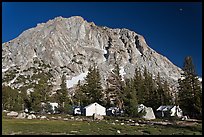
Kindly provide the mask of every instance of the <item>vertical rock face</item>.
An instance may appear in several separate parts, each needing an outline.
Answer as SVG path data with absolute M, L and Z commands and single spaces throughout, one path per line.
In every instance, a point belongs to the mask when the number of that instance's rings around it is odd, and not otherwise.
M 26 70 L 33 67 L 38 68 L 40 67 L 35 62 L 40 62 L 46 66 L 50 66 L 47 69 L 54 78 L 53 84 L 55 91 L 61 83 L 61 77 L 64 72 L 68 81 L 78 76 L 83 73 L 87 73 L 89 66 L 96 63 L 101 72 L 103 86 L 105 87 L 105 80 L 113 67 L 114 63 L 119 63 L 121 69 L 124 69 L 124 77 L 129 78 L 133 76 L 135 68 L 140 68 L 143 70 L 145 66 L 155 77 L 159 71 L 162 78 L 168 81 L 172 86 L 177 84 L 177 79 L 180 77 L 181 69 L 176 66 L 165 57 L 159 54 L 148 46 L 143 36 L 127 29 L 113 29 L 106 27 L 102 27 L 96 26 L 93 22 L 89 23 L 80 16 L 75 16 L 68 18 L 58 17 L 45 23 L 39 24 L 34 28 L 28 29 L 16 38 L 8 42 L 2 44 L 2 79 L 5 79 L 6 73 L 15 69 L 16 74 L 16 78 L 21 75 L 25 75 L 29 76 L 33 74 L 32 70 L 26 73 Z M 15 83 L 8 80 L 3 80 L 4 84 L 10 84 L 10 86 L 16 87 Z

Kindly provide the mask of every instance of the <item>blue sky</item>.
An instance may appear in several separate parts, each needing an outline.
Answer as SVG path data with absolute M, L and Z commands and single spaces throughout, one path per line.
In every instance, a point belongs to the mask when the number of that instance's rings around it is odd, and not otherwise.
M 45 22 L 58 16 L 67 17 L 76 16 L 81 16 L 89 22 L 93 21 L 96 25 L 105 26 L 113 28 L 126 28 L 136 32 L 137 33 L 143 35 L 148 45 L 159 53 L 167 57 L 172 62 L 179 67 L 183 67 L 184 58 L 187 56 L 192 56 L 194 65 L 195 65 L 197 74 L 201 76 L 202 74 L 202 2 L 130 2 L 2 2 L 2 43 L 13 39 L 19 35 L 25 30 L 35 26 L 39 23 Z

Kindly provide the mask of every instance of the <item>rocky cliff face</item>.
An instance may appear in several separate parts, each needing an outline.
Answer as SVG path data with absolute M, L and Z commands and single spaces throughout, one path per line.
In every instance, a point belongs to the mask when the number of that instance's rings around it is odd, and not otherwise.
M 74 87 L 78 80 L 83 80 L 87 73 L 90 65 L 96 63 L 101 72 L 103 86 L 105 87 L 105 81 L 109 73 L 113 68 L 114 63 L 119 63 L 123 77 L 131 78 L 134 74 L 135 67 L 143 69 L 146 67 L 155 77 L 159 71 L 161 78 L 167 80 L 173 88 L 177 83 L 177 79 L 180 77 L 181 69 L 176 66 L 165 57 L 159 54 L 148 46 L 143 36 L 140 35 L 133 31 L 126 29 L 113 29 L 106 27 L 101 27 L 97 26 L 92 22 L 90 23 L 78 16 L 73 17 L 67 18 L 58 17 L 45 23 L 38 24 L 36 27 L 25 31 L 16 38 L 8 42 L 2 44 L 2 77 L 4 84 L 8 84 L 12 87 L 16 87 L 18 88 L 25 85 L 25 81 L 20 83 L 15 81 L 18 77 L 23 76 L 30 79 L 33 74 L 40 69 L 41 72 L 47 71 L 53 76 L 52 85 L 54 85 L 53 90 L 58 89 L 61 82 L 61 77 L 63 73 L 67 75 L 67 87 L 70 88 Z M 5 78 L 9 74 L 13 74 L 13 78 Z M 44 69 L 42 66 L 43 63 Z

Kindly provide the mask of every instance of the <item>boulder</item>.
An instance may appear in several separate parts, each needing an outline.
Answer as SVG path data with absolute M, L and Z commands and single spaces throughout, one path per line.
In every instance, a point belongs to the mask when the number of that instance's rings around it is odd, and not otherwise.
M 18 116 L 18 112 L 12 111 L 8 113 L 7 112 L 7 116 L 16 117 Z
M 70 117 L 70 119 L 74 120 L 74 117 Z
M 62 120 L 67 121 L 68 121 L 68 118 L 65 118 Z
M 34 119 L 38 118 L 33 114 L 31 114 L 32 118 Z
M 32 115 L 28 115 L 27 119 L 32 119 Z
M 4 110 L 3 110 L 3 112 L 5 112 L 6 113 L 10 111 Z
M 22 112 L 24 113 L 19 113 L 17 118 L 22 119 L 26 118 L 26 113 Z
M 117 130 L 117 133 L 120 134 L 121 133 L 120 130 Z
M 93 115 L 93 119 L 96 120 L 103 120 L 105 118 L 101 115 L 99 115 L 94 113 Z
M 46 119 L 48 117 L 44 116 L 41 116 L 40 119 Z

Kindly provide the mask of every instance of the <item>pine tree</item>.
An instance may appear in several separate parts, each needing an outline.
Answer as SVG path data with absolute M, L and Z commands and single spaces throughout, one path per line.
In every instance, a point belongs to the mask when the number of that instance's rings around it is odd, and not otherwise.
M 165 81 L 162 83 L 160 76 L 160 75 L 158 72 L 156 83 L 157 81 L 157 94 L 158 94 L 156 103 L 157 105 L 158 108 L 160 105 L 172 105 L 172 95 L 171 97 L 169 86 L 167 81 Z
M 23 107 L 23 109 L 28 109 L 28 111 L 31 111 L 32 110 L 32 106 L 31 102 L 30 95 L 27 94 L 27 90 L 28 88 L 29 90 L 30 86 L 24 86 L 26 87 L 21 87 L 20 89 L 21 93 L 20 94 L 23 101 L 22 105 Z
M 67 89 L 66 84 L 66 77 L 64 74 L 62 77 L 62 82 L 60 86 L 61 88 L 59 92 L 60 92 L 60 99 L 59 102 L 60 100 L 60 105 L 64 107 L 65 106 L 63 106 L 68 97 Z
M 114 105 L 120 108 L 121 110 L 124 106 L 124 88 L 125 84 L 123 80 L 122 82 L 122 76 L 120 74 L 120 69 L 118 64 L 116 63 L 114 68 L 112 72 L 107 80 L 108 84 L 109 83 L 107 91 L 107 93 L 112 96 L 107 97 L 109 98 L 113 98 L 115 101 L 114 100 Z
M 55 96 L 56 96 L 58 104 L 59 102 L 59 106 L 58 110 L 62 113 L 67 113 L 68 111 L 66 107 L 64 106 L 70 104 L 71 104 L 71 102 L 68 96 L 68 94 L 66 84 L 66 77 L 63 73 L 62 80 L 62 82 L 60 86 L 61 88 L 61 89 L 57 91 Z
M 22 106 L 23 100 L 21 96 L 21 95 L 17 89 L 12 89 L 11 87 L 3 85 L 2 90 L 2 105 L 3 109 L 9 110 L 12 111 L 20 111 L 22 110 Z
M 41 101 L 43 97 L 42 96 L 39 91 L 33 91 L 35 92 L 31 92 L 30 95 L 31 110 L 36 112 L 40 112 L 41 110 L 41 102 L 43 101 Z
M 9 87 L 8 87 L 4 85 L 2 87 L 2 108 L 6 110 L 10 109 L 9 108 L 9 104 L 10 106 L 9 101 L 10 95 L 9 91 Z
M 181 107 L 185 113 L 185 114 L 190 116 L 193 117 L 201 116 L 202 114 L 202 92 L 197 75 L 196 76 L 195 69 L 193 63 L 192 57 L 189 56 L 185 58 L 183 70 L 184 72 L 182 75 L 183 79 L 179 79 L 178 81 L 179 83 L 179 87 L 178 102 Z
M 169 85 L 167 81 L 164 81 L 163 85 L 162 83 L 163 95 L 163 102 L 161 103 L 168 105 L 166 104 L 173 105 L 173 103 L 172 98 L 173 98 L 170 92 Z
M 138 116 L 138 112 L 137 108 L 138 102 L 136 94 L 136 90 L 134 84 L 134 80 L 130 79 L 131 80 L 127 79 L 126 81 L 126 85 L 124 89 L 125 97 L 124 101 L 125 109 L 126 113 L 130 116 L 132 117 L 136 117 Z
M 155 101 L 156 91 L 156 85 L 153 79 L 152 74 L 147 71 L 146 67 L 145 67 L 143 75 L 144 77 L 144 82 L 142 92 L 144 92 L 144 101 L 145 99 L 144 103 L 145 105 L 151 107 L 155 108 L 154 103 L 155 103 L 154 99 Z
M 103 93 L 103 89 L 101 85 L 101 78 L 99 70 L 94 63 L 94 67 L 90 66 L 88 70 L 89 70 L 89 71 L 86 78 L 85 79 L 85 83 L 84 85 L 80 87 L 80 89 L 83 93 L 83 104 L 86 105 L 90 104 L 91 103 L 96 102 L 100 104 L 103 104 L 104 106 Z
M 29 97 L 27 97 L 27 93 L 26 95 L 24 90 L 24 99 L 25 107 L 36 112 L 40 112 L 42 108 L 41 109 L 41 105 L 42 101 L 44 103 L 48 101 L 49 97 L 49 92 L 50 94 L 49 88 L 50 90 L 50 85 L 48 83 L 49 78 L 49 74 L 47 73 L 40 73 L 39 72 L 38 77 L 40 77 L 40 81 L 39 79 L 38 84 L 36 84 L 33 86 L 34 90 L 34 92 L 31 92 Z M 28 88 L 29 87 L 25 88 L 28 89 Z
M 157 100 L 158 98 L 157 105 L 157 106 L 164 105 L 168 105 L 164 103 L 164 100 L 163 89 L 161 81 L 160 73 L 158 72 L 156 81 L 157 83 L 157 90 L 158 96 Z
M 136 68 L 135 71 L 135 73 L 133 79 L 134 87 L 136 91 L 136 94 L 138 99 L 138 103 L 143 104 L 145 102 L 144 99 L 144 92 L 142 90 L 143 83 L 143 79 L 142 75 L 141 70 Z
M 79 79 L 77 86 L 77 88 L 76 88 L 74 96 L 73 95 L 74 104 L 77 104 L 79 106 L 85 106 L 83 105 L 88 103 L 87 102 L 88 99 L 85 93 L 84 88 L 86 86 L 81 85 L 81 83 Z

